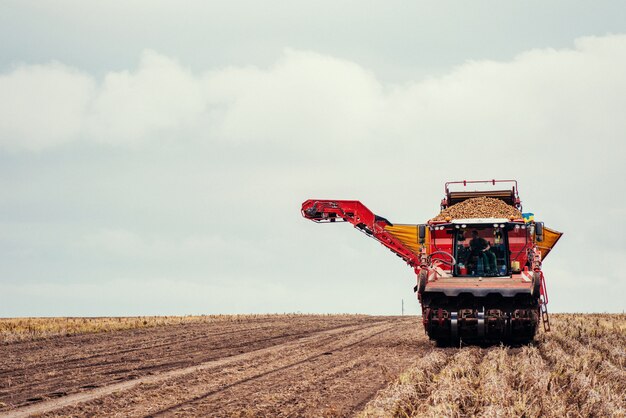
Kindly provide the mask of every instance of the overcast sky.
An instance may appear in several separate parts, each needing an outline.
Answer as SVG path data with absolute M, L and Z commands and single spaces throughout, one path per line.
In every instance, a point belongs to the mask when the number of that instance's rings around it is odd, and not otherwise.
M 393 254 L 347 225 L 316 225 L 300 217 L 300 204 L 308 198 L 358 199 L 394 223 L 420 223 L 437 214 L 445 180 L 517 178 L 525 211 L 565 234 L 544 265 L 552 311 L 623 312 L 626 292 L 626 197 L 624 191 L 626 147 L 626 9 L 621 2 L 524 1 L 513 5 L 499 1 L 452 2 L 350 1 L 115 2 L 3 0 L 0 13 L 0 316 L 191 314 L 267 312 L 338 312 L 398 314 L 404 298 L 407 313 L 420 311 L 412 290 L 416 275 Z

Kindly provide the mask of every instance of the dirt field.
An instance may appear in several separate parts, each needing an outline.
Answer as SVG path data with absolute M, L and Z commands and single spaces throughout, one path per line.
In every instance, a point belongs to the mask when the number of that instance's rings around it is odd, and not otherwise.
M 436 348 L 426 338 L 416 317 L 318 316 L 265 316 L 215 320 L 47 338 L 0 345 L 0 416 L 262 416 L 522 416 L 624 416 L 626 385 L 626 316 L 553 316 L 553 333 L 539 335 L 535 345 L 524 347 L 490 347 Z
M 275 316 L 234 322 L 195 323 L 54 338 L 9 344 L 0 347 L 0 401 L 4 405 L 0 410 L 11 416 L 42 414 L 53 416 L 107 416 L 210 415 L 214 416 L 291 415 L 350 415 L 359 410 L 383 387 L 397 378 L 400 372 L 431 346 L 421 335 L 416 318 L 367 317 L 363 316 Z

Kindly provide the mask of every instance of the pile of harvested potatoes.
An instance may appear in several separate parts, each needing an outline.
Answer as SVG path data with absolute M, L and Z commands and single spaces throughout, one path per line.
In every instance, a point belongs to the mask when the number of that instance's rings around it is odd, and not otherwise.
M 521 212 L 512 206 L 499 199 L 484 197 L 478 197 L 469 199 L 453 205 L 445 209 L 438 215 L 431 220 L 440 221 L 455 219 L 482 218 L 513 218 L 518 219 L 522 218 Z

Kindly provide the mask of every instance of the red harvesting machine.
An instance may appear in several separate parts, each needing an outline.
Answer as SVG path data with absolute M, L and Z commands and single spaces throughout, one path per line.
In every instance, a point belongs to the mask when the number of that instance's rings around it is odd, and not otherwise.
M 422 321 L 427 335 L 441 345 L 457 344 L 461 342 L 492 343 L 503 342 L 521 344 L 532 341 L 541 320 L 545 330 L 549 331 L 549 319 L 547 310 L 548 298 L 542 267 L 542 262 L 563 234 L 544 226 L 543 222 L 536 222 L 532 213 L 520 216 L 471 218 L 436 217 L 424 224 L 393 224 L 383 217 L 376 215 L 359 201 L 311 199 L 303 202 L 301 212 L 304 217 L 316 222 L 349 222 L 367 235 L 375 239 L 405 261 L 417 274 L 417 283 L 414 289 L 422 308 Z M 521 214 L 521 203 L 516 180 L 453 181 L 445 184 L 445 196 L 441 203 L 441 211 L 472 198 L 483 197 L 498 199 L 515 209 L 511 213 Z M 479 183 L 482 190 L 467 190 Z

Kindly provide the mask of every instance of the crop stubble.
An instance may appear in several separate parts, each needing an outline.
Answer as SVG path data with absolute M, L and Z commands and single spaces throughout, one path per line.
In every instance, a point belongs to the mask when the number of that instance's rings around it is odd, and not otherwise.
M 453 417 L 477 416 L 494 417 L 522 416 L 531 417 L 556 417 L 573 416 L 626 417 L 626 314 L 561 314 L 552 316 L 552 332 L 539 334 L 533 344 L 520 347 L 492 347 L 488 348 L 468 347 L 460 349 L 435 349 L 429 354 L 431 360 L 421 359 L 413 365 L 393 384 L 379 393 L 360 413 L 361 417 L 397 416 L 408 417 L 448 416 Z

